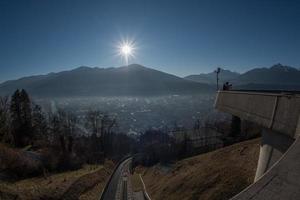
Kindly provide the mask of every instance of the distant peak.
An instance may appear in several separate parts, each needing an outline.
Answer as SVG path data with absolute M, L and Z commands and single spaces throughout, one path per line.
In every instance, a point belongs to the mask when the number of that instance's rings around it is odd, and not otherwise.
M 89 70 L 93 68 L 86 66 L 81 66 L 77 68 L 76 68 L 73 70 L 71 71 L 78 71 Z
M 137 70 L 146 69 L 148 68 L 139 64 L 131 64 L 129 65 L 128 65 L 120 67 L 121 70 L 122 68 L 124 69 L 133 70 Z
M 139 64 L 131 64 L 127 66 L 129 67 L 127 68 L 147 68 Z
M 281 69 L 285 67 L 285 66 L 280 63 L 276 64 L 270 67 L 270 69 Z
M 282 63 L 278 63 L 272 66 L 273 67 L 283 67 L 285 65 L 280 64 Z
M 272 70 L 276 70 L 287 71 L 294 71 L 298 69 L 292 67 L 283 65 L 281 63 L 277 63 L 279 64 L 276 64 L 269 68 Z
M 106 68 L 92 67 L 85 66 L 81 66 L 77 68 L 76 68 L 70 71 L 73 72 L 83 72 L 90 71 L 94 71 L 97 70 L 95 71 L 106 69 L 112 69 L 110 68 Z

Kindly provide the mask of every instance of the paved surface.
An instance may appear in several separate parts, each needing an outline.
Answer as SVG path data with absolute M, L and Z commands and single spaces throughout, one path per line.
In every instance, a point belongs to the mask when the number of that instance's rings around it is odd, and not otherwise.
M 138 191 L 140 192 L 134 192 L 134 200 L 145 200 L 144 196 L 143 191 Z
M 129 164 L 131 163 L 132 159 L 133 158 L 129 158 L 122 162 L 116 170 L 110 182 L 106 191 L 103 195 L 103 199 L 106 200 L 124 199 L 124 193 L 126 193 L 127 195 L 128 192 L 124 190 L 124 184 L 126 184 L 126 189 L 127 187 L 127 178 L 124 177 L 129 169 Z M 125 199 L 130 199 L 126 197 Z

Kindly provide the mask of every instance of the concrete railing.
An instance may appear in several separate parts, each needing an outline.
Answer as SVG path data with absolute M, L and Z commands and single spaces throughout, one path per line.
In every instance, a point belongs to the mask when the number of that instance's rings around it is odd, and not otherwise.
M 275 93 L 240 91 L 219 91 L 215 103 L 215 108 L 221 111 L 226 112 L 243 119 L 257 123 L 263 127 L 261 146 L 255 181 L 254 183 L 232 199 L 236 200 L 256 199 L 267 200 L 283 199 L 296 200 L 300 199 L 300 116 L 300 95 L 296 93 Z

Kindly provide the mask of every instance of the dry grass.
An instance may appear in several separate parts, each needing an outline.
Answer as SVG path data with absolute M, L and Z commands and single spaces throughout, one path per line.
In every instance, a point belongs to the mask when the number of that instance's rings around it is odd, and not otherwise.
M 134 192 L 143 191 L 143 185 L 140 178 L 139 174 L 135 173 L 131 176 L 131 178 L 132 188 Z
M 79 200 L 98 200 L 100 197 L 101 192 L 104 188 L 106 182 L 101 182 L 97 184 L 93 187 L 93 188 L 84 193 L 85 194 L 80 195 Z
M 113 167 L 113 163 L 111 162 L 107 163 L 103 169 L 95 171 L 95 172 L 87 174 L 83 176 L 72 184 L 64 194 L 63 193 L 62 199 L 67 200 L 74 200 L 79 199 L 83 194 L 83 198 L 88 195 L 88 199 L 94 199 L 91 197 L 95 197 L 95 199 L 99 199 L 100 195 L 105 184 L 109 178 L 110 174 L 112 173 Z M 99 187 L 101 184 L 102 188 Z
M 165 199 L 172 200 L 181 200 L 186 199 L 199 200 L 226 200 L 238 193 L 253 182 L 255 174 L 259 151 L 259 139 L 252 140 L 233 145 L 216 151 L 201 155 L 182 160 L 175 164 L 169 171 L 163 170 L 158 166 L 146 169 L 143 170 L 143 178 L 149 194 L 152 199 L 159 200 Z
M 75 171 L 71 171 L 52 175 L 46 178 L 42 177 L 37 178 L 33 178 L 15 182 L 14 183 L 0 182 L 0 195 L 0 199 L 7 195 L 14 195 L 18 196 L 18 199 L 26 200 L 49 199 L 61 199 L 62 197 L 65 199 L 78 199 L 80 196 L 93 189 L 95 185 L 99 184 L 102 186 L 97 188 L 98 199 L 101 192 L 103 186 L 112 171 L 113 167 L 113 162 L 107 162 L 104 166 L 90 165 L 85 166 L 81 169 Z M 82 190 L 76 190 L 79 186 Z

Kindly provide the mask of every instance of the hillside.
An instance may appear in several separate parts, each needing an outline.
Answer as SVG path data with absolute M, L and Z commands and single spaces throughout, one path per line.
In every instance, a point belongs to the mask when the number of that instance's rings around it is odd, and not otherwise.
M 242 74 L 235 73 L 228 70 L 224 70 L 222 69 L 219 75 L 220 81 L 219 79 L 220 85 L 227 81 L 231 82 L 235 89 L 240 89 L 273 90 L 300 90 L 300 71 L 296 68 L 291 67 L 280 64 L 276 64 L 268 68 L 255 68 L 246 72 Z M 196 75 L 191 75 L 184 78 L 197 82 L 211 84 L 216 85 L 216 75 L 213 71 L 212 73 Z
M 5 182 L 0 180 L 0 199 L 7 200 L 11 200 L 15 199 L 26 200 L 53 199 L 51 200 L 66 199 L 73 199 L 88 200 L 98 199 L 101 192 L 112 171 L 114 164 L 109 161 L 103 166 L 92 165 L 88 165 L 83 168 L 78 170 L 54 174 L 46 177 L 40 177 L 32 178 L 21 180 L 14 182 Z
M 148 95 L 173 94 L 206 92 L 213 90 L 210 86 L 183 79 L 170 74 L 141 66 L 142 65 L 133 64 L 125 67 L 113 68 L 100 68 L 80 67 L 73 70 L 56 73 L 52 73 L 45 75 L 27 77 L 12 81 L 8 81 L 0 84 L 0 94 L 10 95 L 15 90 L 18 88 L 25 88 L 32 96 L 47 97 L 67 97 L 74 96 L 78 97 L 83 96 L 105 96 L 109 95 L 113 96 L 124 95 Z
M 233 196 L 241 191 L 253 182 L 255 174 L 259 151 L 259 139 L 252 140 L 240 143 L 205 154 L 189 158 L 178 162 L 169 168 L 160 166 L 156 166 L 149 168 L 143 168 L 138 170 L 142 172 L 144 181 L 146 185 L 148 193 L 152 199 L 159 200 L 167 199 L 170 200 L 199 199 L 204 200 L 226 200 Z

